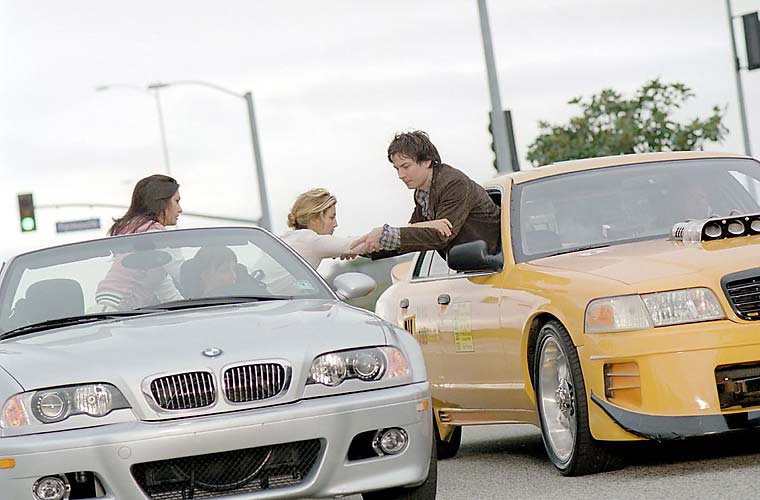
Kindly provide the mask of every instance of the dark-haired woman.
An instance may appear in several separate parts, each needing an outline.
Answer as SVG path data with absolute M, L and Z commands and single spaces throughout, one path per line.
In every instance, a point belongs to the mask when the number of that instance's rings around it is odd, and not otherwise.
M 135 186 L 132 196 L 131 205 L 123 217 L 116 219 L 108 232 L 108 236 L 113 236 L 144 232 L 154 230 L 163 230 L 168 226 L 177 225 L 178 216 L 183 212 L 180 205 L 179 185 L 174 178 L 164 175 L 157 174 L 141 179 Z
M 103 311 L 126 310 L 183 299 L 174 283 L 178 279 L 180 262 L 175 258 L 168 264 L 157 268 L 144 270 L 127 268 L 123 264 L 124 255 L 115 256 L 113 265 L 103 280 L 98 285 L 95 298 L 99 309 Z M 165 230 L 167 226 L 174 226 L 182 210 L 180 204 L 179 184 L 171 177 L 163 175 L 152 175 L 138 181 L 133 191 L 131 205 L 123 217 L 116 219 L 108 232 L 108 236 L 116 236 L 153 231 Z

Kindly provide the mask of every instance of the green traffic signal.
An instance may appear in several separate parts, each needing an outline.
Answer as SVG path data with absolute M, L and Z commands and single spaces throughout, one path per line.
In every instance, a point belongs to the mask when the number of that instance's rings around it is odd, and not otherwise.
M 30 217 L 25 217 L 21 219 L 21 225 L 22 231 L 32 231 L 36 229 L 36 224 L 34 218 Z
M 18 203 L 21 231 L 26 232 L 35 231 L 36 229 L 35 209 L 33 197 L 32 193 L 18 194 Z

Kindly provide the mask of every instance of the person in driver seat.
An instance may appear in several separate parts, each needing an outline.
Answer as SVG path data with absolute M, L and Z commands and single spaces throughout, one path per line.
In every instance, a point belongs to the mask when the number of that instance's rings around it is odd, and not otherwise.
M 203 247 L 198 250 L 194 257 L 183 263 L 180 269 L 180 279 L 182 295 L 187 299 L 212 297 L 227 292 L 237 283 L 237 256 L 232 250 L 226 247 Z

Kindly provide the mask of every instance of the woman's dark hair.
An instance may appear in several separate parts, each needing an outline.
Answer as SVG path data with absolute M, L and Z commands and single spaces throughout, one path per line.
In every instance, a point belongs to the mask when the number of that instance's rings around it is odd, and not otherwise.
M 388 148 L 388 159 L 391 163 L 393 154 L 400 154 L 413 160 L 417 163 L 428 160 L 431 160 L 431 166 L 435 167 L 441 164 L 441 159 L 436 147 L 431 142 L 426 132 L 419 130 L 410 132 L 397 133 Z
M 144 178 L 138 181 L 134 188 L 130 206 L 124 216 L 118 219 L 114 219 L 114 223 L 108 231 L 108 235 L 116 235 L 130 232 L 148 221 L 159 221 L 159 218 L 169 206 L 171 198 L 179 190 L 179 185 L 175 179 L 166 175 L 156 174 Z

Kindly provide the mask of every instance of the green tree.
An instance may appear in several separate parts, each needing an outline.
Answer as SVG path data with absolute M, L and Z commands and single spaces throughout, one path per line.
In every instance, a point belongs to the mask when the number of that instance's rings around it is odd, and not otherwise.
M 681 83 L 662 83 L 657 78 L 642 86 L 631 99 L 626 99 L 613 89 L 605 89 L 587 99 L 576 97 L 567 103 L 581 107 L 582 115 L 574 117 L 565 125 L 552 125 L 544 121 L 539 122 L 541 133 L 529 147 L 527 158 L 535 167 L 559 161 L 631 153 L 691 150 L 702 150 L 706 141 L 722 142 L 728 130 L 723 123 L 724 111 L 715 105 L 710 116 L 703 120 L 696 118 L 686 123 L 677 123 L 672 116 L 686 101 L 694 96 L 690 88 Z

